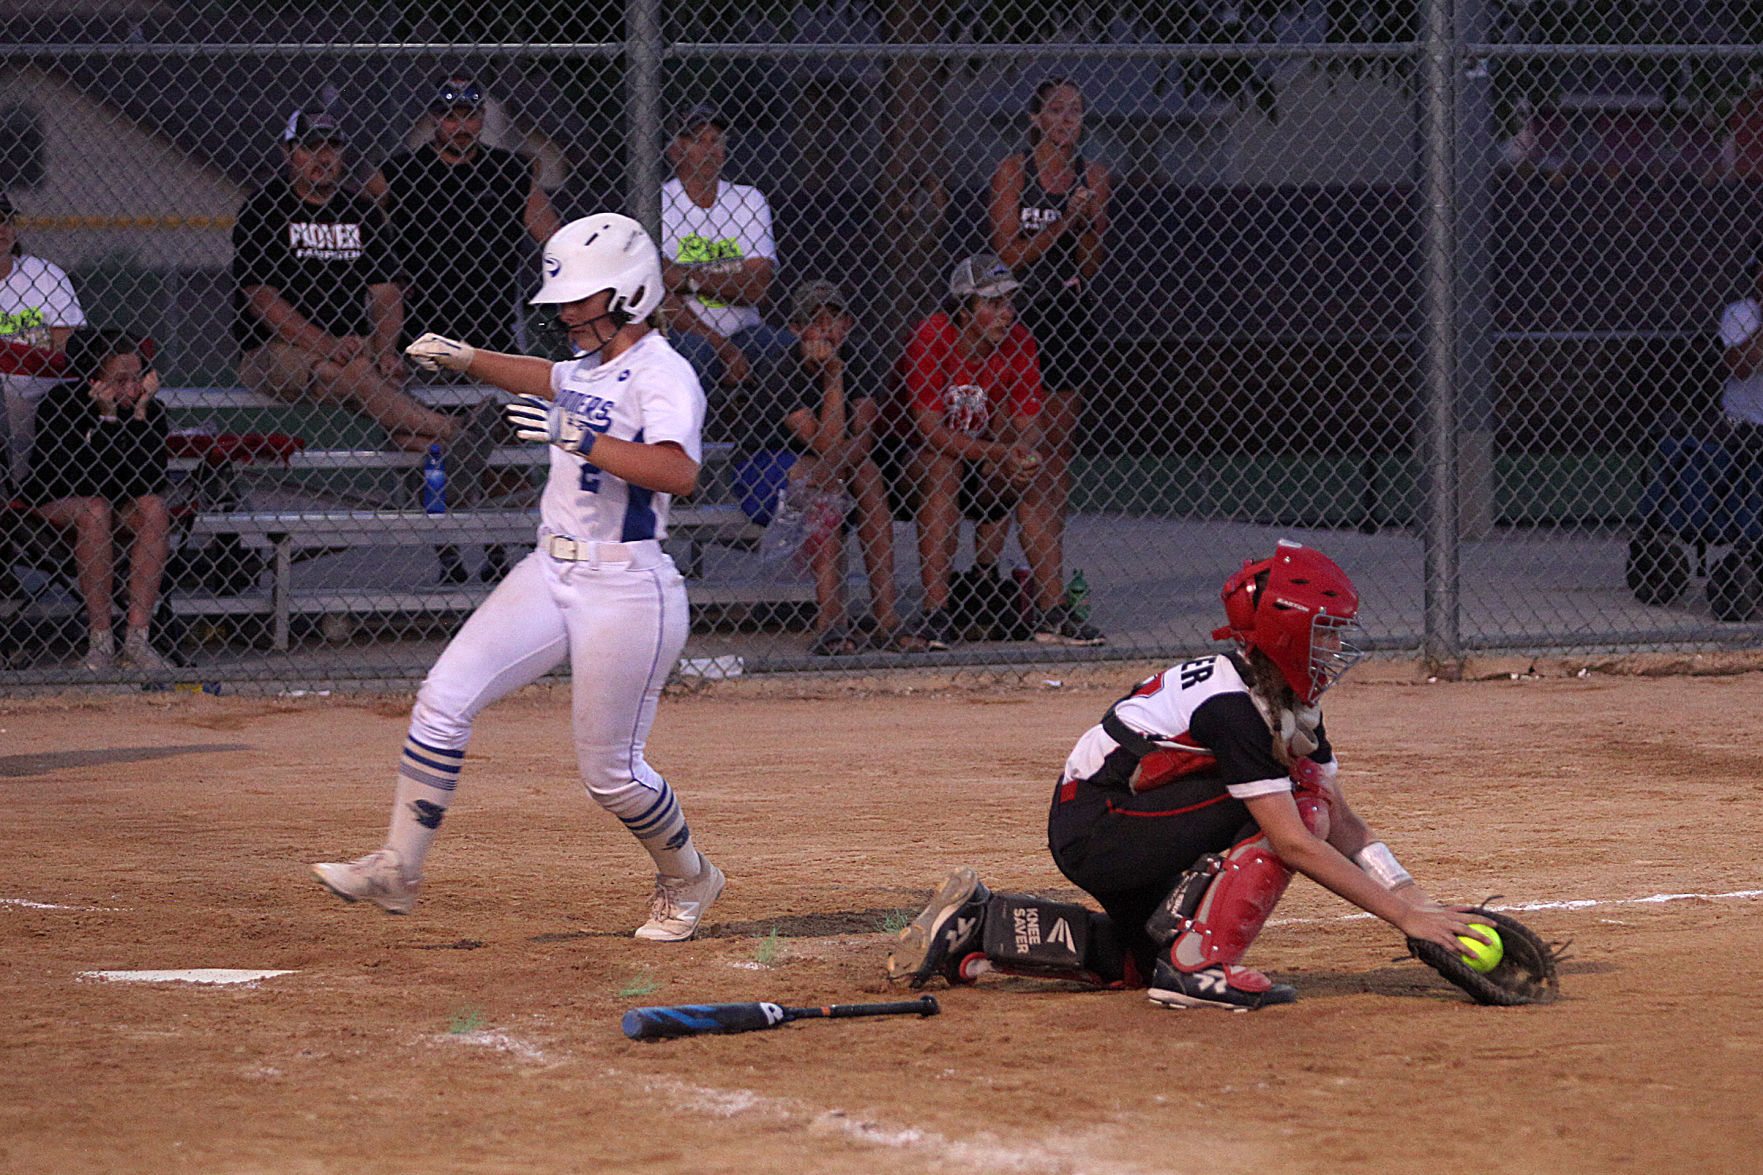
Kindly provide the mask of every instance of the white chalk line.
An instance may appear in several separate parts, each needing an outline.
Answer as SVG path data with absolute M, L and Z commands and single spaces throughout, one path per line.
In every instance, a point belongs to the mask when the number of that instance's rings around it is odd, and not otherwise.
M 174 970 L 126 970 L 86 971 L 78 973 L 80 978 L 117 982 L 180 982 L 207 985 L 252 985 L 261 980 L 294 973 L 288 970 L 257 970 L 205 968 Z
M 461 1032 L 451 1032 L 432 1038 L 442 1043 L 484 1048 L 509 1054 L 533 1064 L 551 1064 L 553 1058 L 540 1047 L 504 1031 L 483 1029 Z
M 1531 912 L 1545 910 L 1577 910 L 1600 907 L 1667 903 L 1690 900 L 1737 900 L 1763 897 L 1763 889 L 1751 889 L 1720 893 L 1700 893 L 1656 894 L 1644 897 L 1617 899 L 1578 899 L 1489 906 L 1486 909 L 1502 912 Z M 1362 912 L 1328 917 L 1275 919 L 1269 922 L 1269 926 L 1316 924 L 1336 921 L 1375 918 L 1372 914 Z
M 120 908 L 76 906 L 72 906 L 43 903 L 25 899 L 0 897 L 0 905 L 39 910 L 55 910 L 89 912 L 122 912 Z
M 839 1108 L 818 1110 L 793 1099 L 772 1097 L 747 1090 L 725 1090 L 664 1078 L 606 1070 L 608 1076 L 628 1077 L 651 1092 L 666 1095 L 683 1109 L 722 1118 L 753 1116 L 787 1125 L 799 1125 L 808 1133 L 934 1156 L 945 1169 L 952 1167 L 981 1173 L 1013 1172 L 1025 1175 L 1066 1175 L 1079 1169 L 1087 1175 L 1149 1175 L 1147 1168 L 1096 1158 L 1097 1147 L 1081 1137 L 1053 1136 L 1038 1140 L 1032 1147 L 1010 1146 L 992 1142 L 957 1139 L 918 1127 L 893 1125 Z

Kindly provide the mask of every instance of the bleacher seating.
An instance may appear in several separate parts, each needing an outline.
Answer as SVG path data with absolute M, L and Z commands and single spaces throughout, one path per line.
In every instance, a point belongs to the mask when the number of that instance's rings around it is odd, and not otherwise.
M 268 556 L 268 585 L 232 594 L 179 591 L 171 594 L 171 608 L 180 616 L 268 615 L 275 649 L 290 647 L 294 617 L 402 613 L 439 614 L 469 611 L 487 595 L 490 585 L 380 587 L 372 584 L 305 589 L 298 581 L 297 564 L 324 554 L 359 548 L 402 548 L 457 544 L 527 545 L 534 541 L 538 519 L 529 497 L 503 507 L 491 503 L 439 515 L 400 509 L 355 509 L 316 499 L 298 508 L 256 509 L 250 505 L 254 485 L 280 488 L 291 475 L 370 471 L 413 471 L 421 466 L 422 454 L 388 449 L 284 447 L 281 453 L 228 466 L 233 482 L 229 501 L 201 503 L 189 519 L 185 542 L 197 546 L 219 536 L 230 536 Z M 707 444 L 700 491 L 693 499 L 676 503 L 670 514 L 668 547 L 688 581 L 688 595 L 695 607 L 804 602 L 813 599 L 812 585 L 776 579 L 719 581 L 703 578 L 705 547 L 713 543 L 750 550 L 763 532 L 726 498 L 725 471 L 730 445 Z M 166 388 L 159 395 L 178 421 L 213 419 L 216 412 L 239 409 L 285 414 L 289 404 L 240 388 Z M 488 387 L 442 386 L 418 389 L 418 397 L 435 406 L 463 406 L 506 394 Z M 492 468 L 541 468 L 549 461 L 544 445 L 522 445 L 497 448 L 489 459 Z M 173 470 L 188 475 L 215 464 L 210 458 L 194 455 L 174 457 Z M 298 486 L 323 486 L 310 477 L 295 479 Z
M 171 600 L 174 613 L 184 616 L 260 614 L 271 617 L 272 644 L 277 650 L 290 647 L 293 616 L 462 612 L 475 607 L 490 590 L 490 585 L 385 588 L 368 585 L 301 590 L 294 572 L 302 554 L 334 552 L 359 547 L 431 547 L 440 543 L 514 545 L 533 542 L 538 521 L 536 511 L 491 509 L 432 515 L 414 511 L 253 511 L 200 513 L 191 521 L 191 542 L 229 534 L 270 553 L 269 589 L 224 597 L 180 593 Z M 697 578 L 705 543 L 751 543 L 760 532 L 735 505 L 676 506 L 671 513 L 668 544 L 688 582 L 688 598 L 696 606 L 722 606 L 760 602 L 800 602 L 813 599 L 811 585 L 790 582 L 722 583 Z

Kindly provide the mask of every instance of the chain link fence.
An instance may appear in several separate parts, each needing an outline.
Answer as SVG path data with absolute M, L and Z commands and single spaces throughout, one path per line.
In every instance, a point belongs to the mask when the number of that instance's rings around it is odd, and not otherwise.
M 673 504 L 668 548 L 688 580 L 693 622 L 684 673 L 949 664 L 996 670 L 1059 659 L 1166 657 L 1207 647 L 1223 577 L 1283 535 L 1320 546 L 1356 579 L 1373 645 L 1447 664 L 1479 649 L 1715 647 L 1756 640 L 1762 393 L 1757 287 L 1763 183 L 1763 5 L 1735 0 L 1516 3 L 1408 0 L 1054 4 L 925 0 L 566 5 L 86 2 L 58 9 L 1 4 L 0 181 L 7 196 L 0 298 L 10 495 L 0 553 L 6 685 L 389 681 L 416 677 L 510 565 L 532 553 L 547 455 L 497 428 L 498 389 L 406 367 L 399 348 L 425 330 L 503 351 L 568 358 L 525 302 L 537 284 L 539 245 L 560 223 L 607 208 L 647 224 L 667 258 L 667 337 L 698 371 L 709 402 L 699 491 Z

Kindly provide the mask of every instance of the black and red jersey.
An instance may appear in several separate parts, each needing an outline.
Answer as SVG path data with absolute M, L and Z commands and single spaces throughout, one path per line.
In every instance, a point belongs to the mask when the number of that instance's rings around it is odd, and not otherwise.
M 1112 707 L 1107 718 L 1081 735 L 1067 759 L 1061 781 L 1061 793 L 1067 795 L 1079 783 L 1140 793 L 1180 782 L 1184 792 L 1198 802 L 1227 795 L 1241 801 L 1292 789 L 1290 770 L 1274 754 L 1271 727 L 1250 694 L 1241 662 L 1227 653 L 1183 662 L 1147 679 Z M 1318 746 L 1308 757 L 1318 764 L 1331 763 L 1334 755 L 1320 722 L 1316 731 Z

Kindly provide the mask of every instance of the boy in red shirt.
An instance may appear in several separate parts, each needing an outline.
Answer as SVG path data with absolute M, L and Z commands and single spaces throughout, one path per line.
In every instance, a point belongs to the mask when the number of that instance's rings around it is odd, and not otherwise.
M 1020 286 L 1007 266 L 989 253 L 960 261 L 950 277 L 953 314 L 935 313 L 917 326 L 902 361 L 905 389 L 916 429 L 917 450 L 907 468 L 919 492 L 918 531 L 924 614 L 922 634 L 933 649 L 947 648 L 955 626 L 948 613 L 949 577 L 964 512 L 980 526 L 1005 524 L 1014 513 L 1029 568 L 1035 608 L 1034 640 L 1048 644 L 1093 646 L 1104 643 L 1102 632 L 1072 616 L 1063 603 L 1060 540 L 1040 451 L 1042 391 L 1035 339 L 1015 319 L 1010 294 Z

